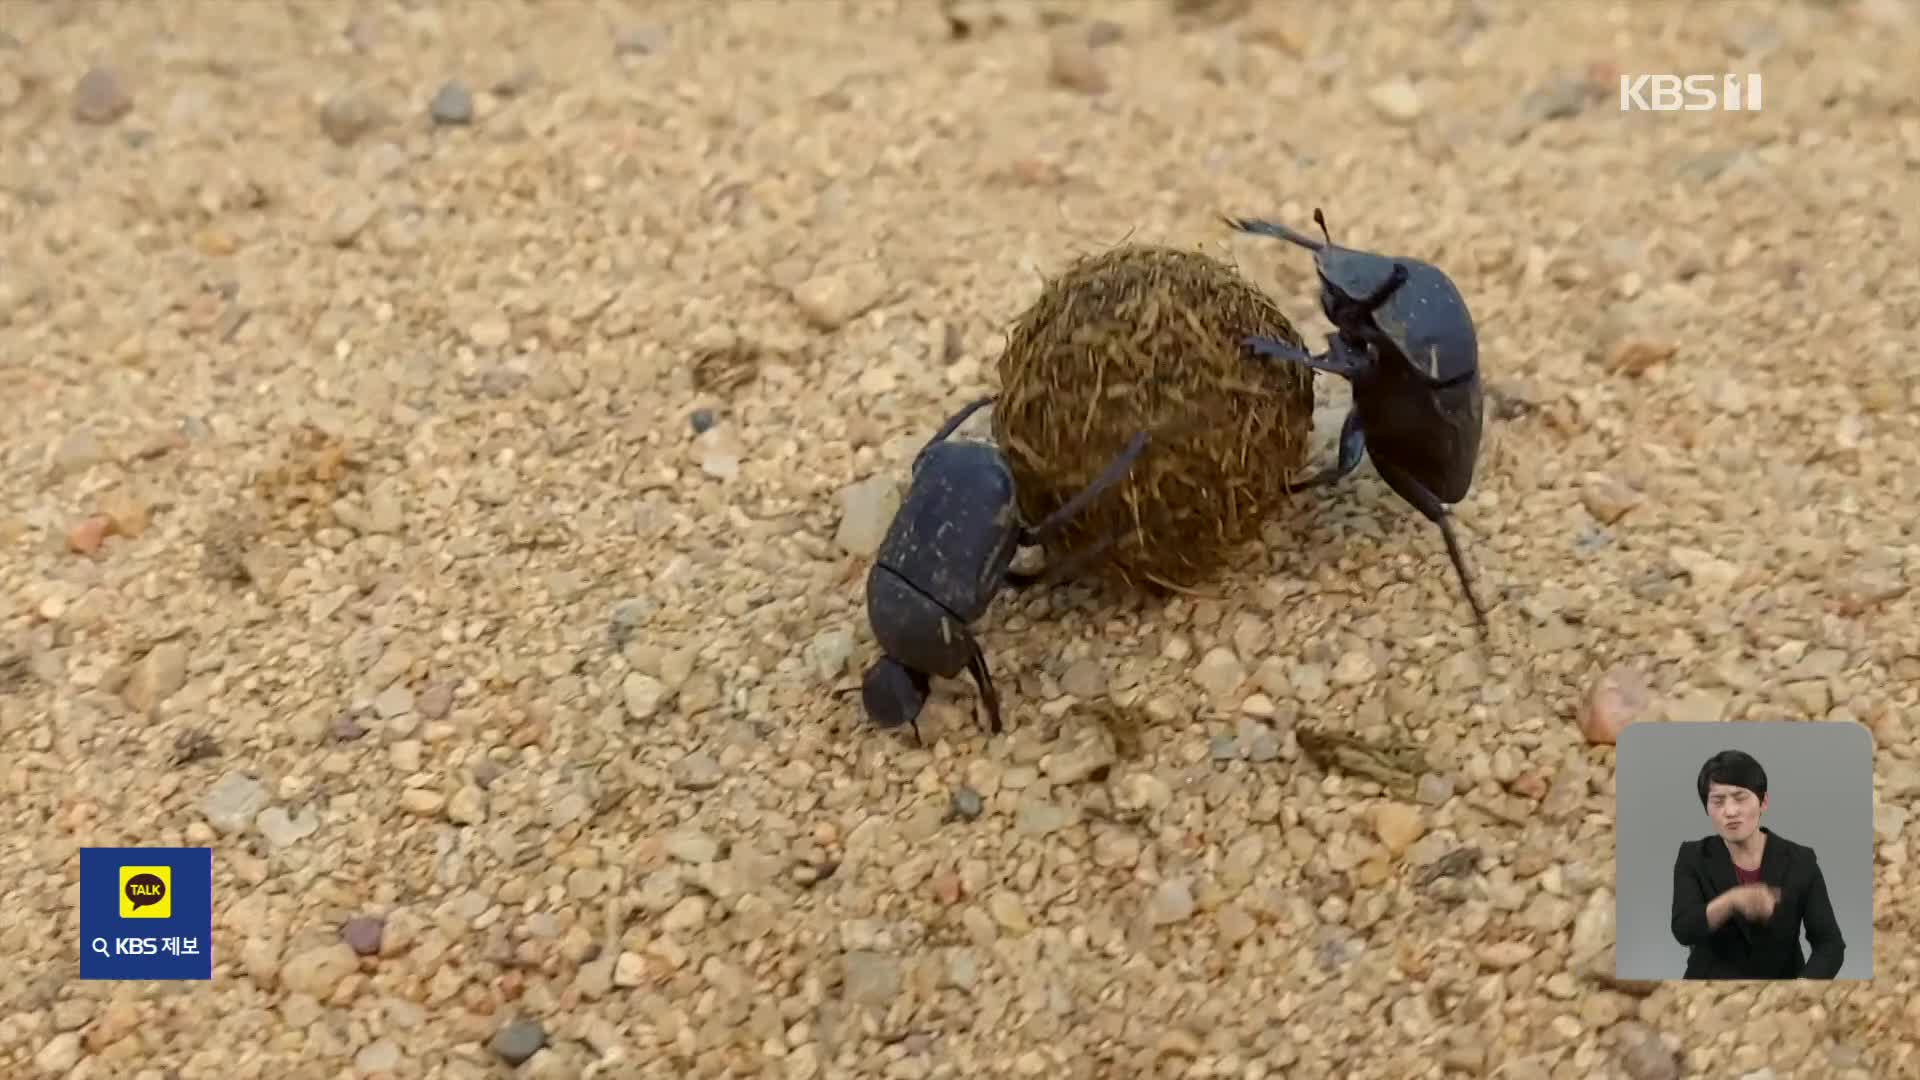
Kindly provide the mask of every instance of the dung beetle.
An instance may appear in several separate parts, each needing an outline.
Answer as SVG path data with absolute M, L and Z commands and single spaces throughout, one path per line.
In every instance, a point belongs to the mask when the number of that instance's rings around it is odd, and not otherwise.
M 1226 217 L 1227 225 L 1246 233 L 1281 238 L 1313 251 L 1323 313 L 1336 328 L 1325 352 L 1314 356 L 1288 343 L 1257 335 L 1244 342 L 1256 355 L 1294 362 L 1350 380 L 1354 404 L 1341 425 L 1337 462 L 1290 488 L 1296 491 L 1336 481 L 1354 470 L 1366 454 L 1388 486 L 1438 527 L 1482 633 L 1488 624 L 1450 520 L 1449 505 L 1463 500 L 1471 487 L 1484 424 L 1475 326 L 1460 291 L 1445 273 L 1425 261 L 1340 247 L 1332 241 L 1321 209 L 1312 214 L 1325 239 L 1323 243 L 1279 223 Z
M 880 728 L 911 724 L 918 740 L 917 719 L 929 694 L 931 677 L 953 678 L 965 668 L 976 682 L 994 734 L 1002 732 L 999 700 L 983 652 L 969 627 L 983 615 L 1004 586 L 1023 589 L 1063 578 L 1112 546 L 1118 536 L 1098 540 L 1037 573 L 1014 572 L 1010 566 L 1019 548 L 1040 544 L 1120 479 L 1148 444 L 1145 431 L 1135 435 L 1099 476 L 1033 528 L 1020 523 L 1013 476 L 1005 455 L 996 445 L 948 438 L 976 411 L 994 400 L 990 395 L 971 402 L 948 419 L 914 458 L 911 484 L 878 549 L 867 579 L 866 605 L 869 623 L 883 655 L 866 670 L 861 690 L 866 714 Z

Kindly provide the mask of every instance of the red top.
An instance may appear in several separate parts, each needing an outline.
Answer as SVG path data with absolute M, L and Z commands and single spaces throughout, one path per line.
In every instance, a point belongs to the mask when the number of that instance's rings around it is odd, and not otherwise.
M 1738 884 L 1749 884 L 1761 882 L 1761 869 L 1746 870 L 1736 865 L 1734 867 Z

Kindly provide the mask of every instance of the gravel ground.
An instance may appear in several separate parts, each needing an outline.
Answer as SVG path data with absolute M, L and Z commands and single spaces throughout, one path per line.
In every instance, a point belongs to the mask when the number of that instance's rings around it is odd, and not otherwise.
M 1920 1075 L 1920 894 L 1904 875 L 1918 852 L 1920 611 L 1913 327 L 1919 316 L 1915 7 L 1897 0 L 1752 4 L 1302 4 L 1112 3 L 1093 24 L 1014 4 L 813 3 L 6 3 L 0 60 L 0 364 L 15 422 L 0 430 L 0 717 L 5 742 L 0 1073 L 81 1077 L 557 1076 L 1888 1077 Z M 1226 232 L 1221 212 L 1303 221 L 1320 204 L 1340 240 L 1415 252 L 1450 269 L 1475 307 L 1492 405 L 1478 483 L 1459 516 L 1495 628 L 1483 649 L 1434 531 L 1367 470 L 1270 527 L 1266 545 L 1208 595 L 1153 598 L 1079 586 L 1000 602 L 984 637 L 1011 714 L 999 739 L 972 724 L 970 687 L 943 683 L 921 746 L 864 728 L 851 688 L 873 652 L 860 597 L 868 553 L 914 448 L 957 403 L 989 389 L 1002 329 L 1070 257 L 1127 239 L 1205 246 L 1271 288 L 1314 342 L 1326 333 L 1303 252 Z M 1869 725 L 1878 740 L 1873 983 L 1685 988 L 1612 982 L 1612 748 L 1582 738 L 1582 701 L 1611 679 L 1640 719 L 1785 719 Z M 213 844 L 217 903 L 213 984 L 83 984 L 75 976 L 79 844 Z M 1620 113 L 1620 71 L 1764 71 L 1763 113 Z M 1322 379 L 1318 455 L 1328 454 L 1345 388 Z

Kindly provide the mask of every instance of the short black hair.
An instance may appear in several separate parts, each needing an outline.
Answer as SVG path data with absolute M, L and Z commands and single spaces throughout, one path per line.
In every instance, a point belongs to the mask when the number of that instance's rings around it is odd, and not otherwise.
M 1767 795 L 1768 784 L 1766 772 L 1757 760 L 1745 752 L 1729 749 L 1716 753 L 1703 764 L 1697 778 L 1697 792 L 1703 807 L 1707 804 L 1709 785 L 1715 783 L 1737 786 L 1753 791 L 1757 797 L 1763 798 Z

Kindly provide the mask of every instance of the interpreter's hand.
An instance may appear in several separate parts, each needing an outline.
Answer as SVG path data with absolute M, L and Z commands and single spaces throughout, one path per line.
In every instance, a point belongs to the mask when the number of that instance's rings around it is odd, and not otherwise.
M 1763 923 L 1769 920 L 1781 895 L 1777 888 L 1763 883 L 1753 883 L 1738 886 L 1732 891 L 1735 895 L 1734 905 L 1736 910 L 1750 921 Z

